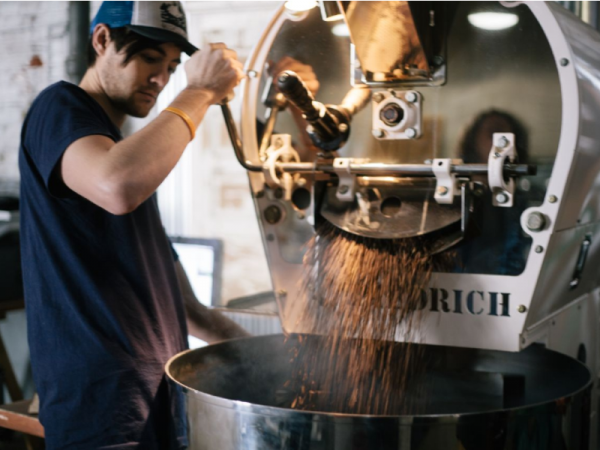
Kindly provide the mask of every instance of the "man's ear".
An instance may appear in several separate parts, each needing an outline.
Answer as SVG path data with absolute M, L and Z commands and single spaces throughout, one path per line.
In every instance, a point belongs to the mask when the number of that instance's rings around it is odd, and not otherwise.
M 107 25 L 103 24 L 97 24 L 93 31 L 92 38 L 92 45 L 98 56 L 101 56 L 105 54 L 111 41 L 110 36 L 110 29 Z

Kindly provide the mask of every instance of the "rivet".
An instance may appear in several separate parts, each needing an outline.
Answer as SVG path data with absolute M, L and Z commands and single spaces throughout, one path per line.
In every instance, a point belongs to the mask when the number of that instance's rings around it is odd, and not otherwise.
M 251 78 L 256 78 L 257 74 L 257 71 L 253 70 L 249 70 L 247 73 L 247 76 Z
M 405 134 L 408 138 L 412 139 L 416 137 L 417 133 L 415 129 L 413 128 L 408 128 L 405 130 Z
M 439 186 L 437 189 L 437 191 L 438 195 L 442 195 L 442 196 L 447 194 L 449 190 L 447 187 L 443 186 Z
M 509 142 L 507 138 L 503 136 L 502 136 L 495 142 L 496 147 L 500 148 L 504 148 L 508 146 Z
M 535 247 L 535 252 L 538 253 L 542 253 L 544 249 L 542 246 L 539 245 Z
M 558 199 L 555 195 L 551 195 L 548 197 L 548 201 L 551 203 L 556 203 Z
M 569 60 L 566 58 L 562 58 L 560 61 L 560 65 L 564 67 L 568 65 L 569 64 Z
M 496 202 L 499 204 L 504 204 L 508 202 L 509 198 L 507 194 L 503 192 L 500 192 L 495 195 Z
M 524 305 L 519 305 L 518 308 L 518 312 L 521 313 L 525 313 L 527 311 L 527 307 Z
M 411 91 L 407 93 L 405 97 L 408 102 L 414 103 L 418 100 L 418 96 L 415 92 Z
M 348 129 L 348 125 L 344 123 L 340 123 L 342 124 L 339 124 L 338 129 L 341 133 L 345 133 Z
M 339 185 L 338 192 L 341 194 L 345 194 L 349 191 L 349 187 L 346 185 L 341 185 L 340 187 Z

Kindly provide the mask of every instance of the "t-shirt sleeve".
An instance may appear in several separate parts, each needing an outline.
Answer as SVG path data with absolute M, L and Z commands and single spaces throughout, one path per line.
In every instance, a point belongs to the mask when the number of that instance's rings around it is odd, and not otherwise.
M 44 181 L 45 186 L 52 195 L 59 197 L 66 197 L 67 188 L 59 177 L 55 176 L 55 170 L 65 150 L 74 142 L 81 138 L 91 135 L 105 135 L 114 139 L 113 135 L 104 120 L 99 117 L 97 110 L 90 105 L 91 98 L 85 98 L 83 91 L 79 94 L 71 88 L 62 86 L 54 88 L 42 94 L 33 104 L 24 127 L 23 143 L 28 156 Z

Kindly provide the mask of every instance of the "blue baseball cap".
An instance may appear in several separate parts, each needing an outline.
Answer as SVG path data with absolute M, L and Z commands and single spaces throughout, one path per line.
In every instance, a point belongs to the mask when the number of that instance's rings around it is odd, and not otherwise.
M 90 35 L 98 24 L 105 24 L 111 28 L 125 27 L 145 37 L 161 42 L 171 42 L 181 47 L 186 54 L 190 55 L 199 50 L 188 41 L 186 18 L 182 4 L 178 1 L 161 2 L 151 1 L 103 1 L 90 27 Z

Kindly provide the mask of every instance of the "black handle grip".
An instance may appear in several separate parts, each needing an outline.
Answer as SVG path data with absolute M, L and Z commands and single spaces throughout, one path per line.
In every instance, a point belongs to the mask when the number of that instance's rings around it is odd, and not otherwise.
M 315 101 L 312 95 L 304 83 L 296 73 L 288 70 L 279 74 L 277 78 L 277 85 L 281 93 L 301 111 L 306 117 L 307 121 L 312 122 L 319 119 L 319 111 L 313 103 Z

